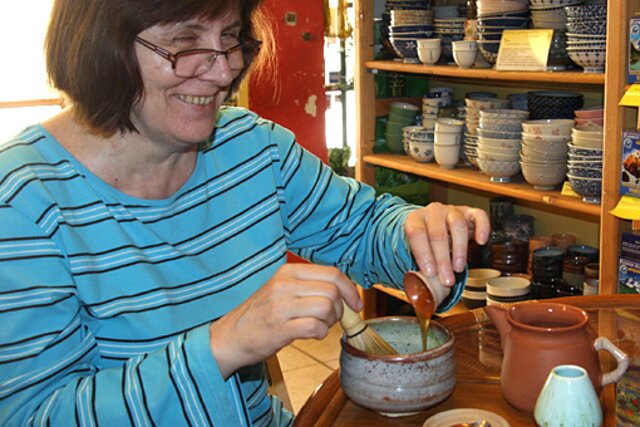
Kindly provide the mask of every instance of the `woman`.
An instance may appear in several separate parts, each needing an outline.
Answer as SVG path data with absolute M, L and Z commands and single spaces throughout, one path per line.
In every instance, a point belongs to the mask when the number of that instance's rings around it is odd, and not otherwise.
M 352 279 L 365 286 L 375 283 L 398 284 L 404 271 L 415 267 L 411 252 L 423 271 L 438 275 L 449 286 L 453 284 L 453 270 L 463 270 L 470 228 L 480 243 L 486 242 L 489 227 L 486 213 L 476 209 L 433 204 L 421 210 L 388 195 L 376 199 L 371 188 L 337 176 L 297 144 L 292 133 L 243 109 L 220 107 L 252 63 L 262 34 L 258 0 L 56 0 L 46 41 L 47 65 L 52 84 L 67 95 L 71 106 L 49 120 L 28 128 L 3 146 L 0 155 L 0 325 L 0 424 L 165 425 L 288 425 L 293 418 L 276 399 L 267 395 L 263 361 L 297 338 L 323 338 L 342 313 L 342 299 L 356 311 L 362 307 Z M 316 264 L 286 265 L 287 250 L 298 253 Z

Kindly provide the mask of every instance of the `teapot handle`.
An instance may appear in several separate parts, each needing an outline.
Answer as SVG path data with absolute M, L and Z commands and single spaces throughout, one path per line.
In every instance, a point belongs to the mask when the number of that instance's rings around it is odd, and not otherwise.
M 596 351 L 604 350 L 608 352 L 616 359 L 617 365 L 616 369 L 602 375 L 601 383 L 600 386 L 603 387 L 607 385 L 618 381 L 627 370 L 629 363 L 629 357 L 611 342 L 608 338 L 601 336 L 596 339 L 594 343 L 594 347 Z

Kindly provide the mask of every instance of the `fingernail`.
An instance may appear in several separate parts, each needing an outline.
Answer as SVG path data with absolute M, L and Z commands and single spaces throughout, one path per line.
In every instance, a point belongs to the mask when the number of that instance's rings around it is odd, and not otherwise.
M 427 262 L 423 267 L 425 272 L 430 276 L 434 275 L 436 272 L 434 264 Z
M 462 258 L 460 257 L 459 257 L 454 260 L 454 269 L 459 272 L 463 270 L 464 270 L 465 264 Z
M 448 271 L 442 274 L 443 278 L 442 276 L 441 280 L 445 285 L 450 286 L 454 284 L 454 277 L 452 273 Z

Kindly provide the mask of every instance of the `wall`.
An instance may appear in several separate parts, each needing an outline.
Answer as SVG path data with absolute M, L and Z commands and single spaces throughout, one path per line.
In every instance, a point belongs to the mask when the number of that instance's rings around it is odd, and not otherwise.
M 300 1 L 266 0 L 265 5 L 272 16 L 276 36 L 277 54 L 277 78 L 275 84 L 261 81 L 254 77 L 250 79 L 248 87 L 249 108 L 267 118 L 287 127 L 297 135 L 298 142 L 323 160 L 327 161 L 327 152 L 325 138 L 325 121 L 326 99 L 324 89 L 324 21 L 323 2 L 319 0 L 311 1 Z

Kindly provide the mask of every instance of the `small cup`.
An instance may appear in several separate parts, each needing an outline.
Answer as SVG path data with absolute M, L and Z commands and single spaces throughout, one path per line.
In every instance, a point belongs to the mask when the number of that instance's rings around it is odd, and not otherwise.
M 436 163 L 441 167 L 445 169 L 453 169 L 460 159 L 460 144 L 446 145 L 436 143 L 434 146 L 434 152 Z M 438 135 L 436 132 L 436 139 Z
M 453 57 L 455 64 L 459 67 L 463 69 L 471 69 L 476 60 L 478 52 L 477 49 L 465 49 L 467 50 L 459 49 L 453 49 Z
M 436 131 L 453 132 L 462 132 L 465 122 L 461 120 L 448 118 L 440 118 L 436 120 L 436 125 L 435 127 Z
M 435 144 L 444 145 L 460 145 L 462 142 L 462 132 L 456 132 L 434 131 L 434 140 Z

